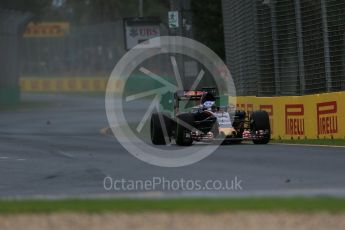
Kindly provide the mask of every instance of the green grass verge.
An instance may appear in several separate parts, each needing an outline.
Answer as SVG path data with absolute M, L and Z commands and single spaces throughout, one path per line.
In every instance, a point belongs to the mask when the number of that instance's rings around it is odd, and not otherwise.
M 325 198 L 243 198 L 203 199 L 199 198 L 191 199 L 132 199 L 87 199 L 83 200 L 79 199 L 69 200 L 13 200 L 15 201 L 4 200 L 0 201 L 0 214 L 33 213 L 71 212 L 95 213 L 110 212 L 123 212 L 127 213 L 146 212 L 184 212 L 188 213 L 192 212 L 200 213 L 228 212 L 231 211 L 258 211 L 273 212 L 277 211 L 294 212 L 319 212 L 321 211 L 334 213 L 345 212 L 345 199 L 337 198 Z
M 24 110 L 37 109 L 50 107 L 54 106 L 54 102 L 46 101 L 26 101 L 24 100 L 19 103 L 14 105 L 1 105 L 0 103 L 0 112 L 7 111 L 20 111 Z M 38 94 L 45 95 L 43 94 L 55 95 L 53 94 L 59 95 L 78 96 L 99 97 L 105 98 L 105 93 L 103 92 L 49 92 L 29 93 L 31 92 L 25 94 Z
M 308 140 L 302 139 L 304 140 L 272 140 L 271 143 L 276 143 L 293 144 L 303 144 L 320 145 L 328 145 L 341 146 L 345 146 L 345 139 L 307 139 Z
M 52 106 L 52 104 L 51 102 L 43 101 L 23 101 L 16 105 L 11 105 L 1 106 L 0 104 L 0 112 L 7 111 L 18 111 L 34 109 L 46 108 L 47 107 Z

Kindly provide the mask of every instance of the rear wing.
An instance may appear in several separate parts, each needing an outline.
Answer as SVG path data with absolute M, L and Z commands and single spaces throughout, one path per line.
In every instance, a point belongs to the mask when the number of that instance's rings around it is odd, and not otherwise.
M 174 93 L 174 98 L 179 101 L 189 100 L 196 101 L 201 100 L 202 96 L 208 93 L 204 91 L 178 91 Z
M 175 92 L 174 97 L 176 99 L 179 101 L 189 100 L 194 101 L 201 100 L 202 97 L 208 93 L 212 93 L 214 96 L 214 97 L 218 99 L 220 97 L 218 96 L 217 95 L 217 91 L 215 87 L 203 87 L 201 91 L 199 90 L 182 90 Z
M 182 101 L 186 101 L 187 103 L 193 101 L 197 101 L 199 105 L 200 104 L 203 97 L 209 93 L 210 93 L 215 96 L 214 97 L 216 100 L 216 105 L 219 106 L 219 96 L 216 96 L 217 94 L 216 88 L 211 87 L 209 88 L 202 88 L 202 90 L 184 90 L 176 91 L 174 94 L 174 109 L 175 113 L 178 113 L 179 112 L 180 102 Z

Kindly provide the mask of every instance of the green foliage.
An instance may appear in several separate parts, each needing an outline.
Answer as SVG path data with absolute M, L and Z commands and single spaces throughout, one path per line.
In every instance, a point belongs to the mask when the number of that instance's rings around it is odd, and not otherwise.
M 84 24 L 92 24 L 113 21 L 121 19 L 127 17 L 138 17 L 138 0 L 82 0 L 70 0 L 66 3 L 66 7 L 70 9 L 73 13 L 72 20 L 77 23 Z M 166 16 L 168 8 L 168 1 L 152 0 L 144 0 L 144 16 L 146 17 L 150 16 L 159 17 L 163 20 Z
M 138 17 L 138 0 L 65 0 L 61 6 L 54 8 L 51 0 L 0 0 L 0 8 L 25 12 L 30 12 L 34 15 L 36 19 L 41 19 L 54 21 L 67 20 L 77 24 L 94 24 L 118 20 L 127 17 Z M 169 1 L 153 0 L 144 0 L 144 17 L 152 16 L 161 18 L 163 21 L 166 20 L 167 14 L 169 7 Z
M 35 18 L 35 19 L 39 19 L 45 12 L 48 8 L 50 6 L 51 2 L 46 0 L 1 0 L 0 3 L 0 8 L 8 10 L 14 10 L 24 12 L 29 12 L 33 14 Z
M 224 38 L 221 0 L 191 0 L 191 4 L 193 15 L 193 21 L 194 39 L 204 44 L 212 49 L 220 58 L 225 59 Z

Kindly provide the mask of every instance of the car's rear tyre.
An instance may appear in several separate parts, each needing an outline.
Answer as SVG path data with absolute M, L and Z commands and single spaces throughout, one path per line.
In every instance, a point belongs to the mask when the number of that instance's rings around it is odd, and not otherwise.
M 150 129 L 151 139 L 152 143 L 155 145 L 165 145 L 169 143 L 166 143 L 166 139 L 170 141 L 171 127 L 171 121 L 170 117 L 166 114 L 162 113 L 153 113 L 151 117 Z M 163 128 L 161 123 L 160 120 L 160 116 L 162 116 L 167 132 L 167 137 L 164 136 Z
M 259 145 L 261 145 L 268 144 L 270 140 L 270 138 L 266 138 L 266 137 L 263 139 L 258 139 L 254 140 L 253 138 L 253 143 Z
M 250 127 L 252 134 L 257 132 L 258 131 L 264 131 L 265 133 L 263 137 L 261 138 L 253 138 L 253 143 L 256 144 L 268 144 L 270 140 L 271 136 L 270 131 L 270 125 L 269 116 L 267 112 L 265 111 L 255 111 L 251 116 L 250 123 Z
M 181 114 L 177 116 L 178 120 L 176 122 L 176 133 L 175 140 L 177 145 L 184 146 L 189 146 L 193 144 L 193 140 L 191 134 L 192 130 L 191 130 L 183 125 L 184 124 L 179 123 L 179 120 L 189 125 L 191 129 L 191 127 L 193 127 L 194 122 L 194 118 L 193 114 L 185 113 L 187 114 Z

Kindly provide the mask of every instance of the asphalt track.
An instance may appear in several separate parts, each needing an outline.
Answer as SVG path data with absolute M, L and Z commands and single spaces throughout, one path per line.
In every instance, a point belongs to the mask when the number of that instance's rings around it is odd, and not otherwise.
M 164 168 L 150 165 L 139 160 L 131 155 L 112 137 L 100 134 L 99 130 L 107 125 L 104 104 L 104 98 L 100 96 L 88 96 L 77 94 L 64 95 L 56 94 L 28 94 L 23 96 L 24 101 L 45 101 L 50 103 L 49 107 L 26 109 L 21 109 L 17 111 L 0 111 L 0 198 L 17 197 L 83 197 L 106 196 L 170 197 L 181 196 L 259 196 L 274 195 L 283 196 L 302 195 L 306 196 L 321 195 L 345 196 L 345 148 L 279 145 L 273 144 L 259 146 L 248 144 L 221 146 L 212 155 L 197 163 L 189 166 L 177 168 Z M 106 175 L 115 180 L 151 180 L 158 177 L 167 180 L 197 180 L 203 183 L 209 180 L 229 181 L 235 178 L 242 181 L 240 190 L 204 190 L 168 189 L 158 186 L 154 191 L 140 190 L 114 190 L 108 191 L 104 189 L 103 182 Z M 133 108 L 133 117 L 139 113 Z M 165 148 L 179 148 L 173 145 Z

